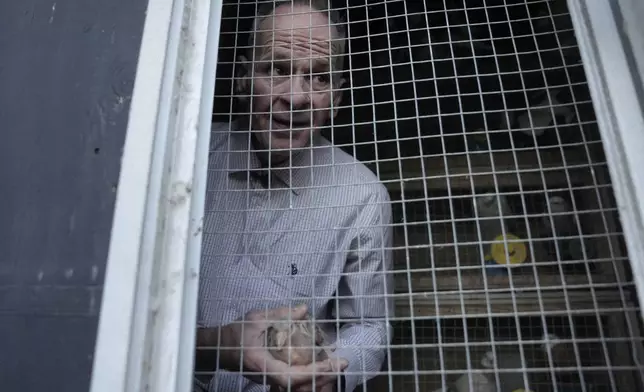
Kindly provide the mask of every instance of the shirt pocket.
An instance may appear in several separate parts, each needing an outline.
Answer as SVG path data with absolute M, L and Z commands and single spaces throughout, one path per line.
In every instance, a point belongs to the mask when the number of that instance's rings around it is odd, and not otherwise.
M 255 247 L 255 253 L 266 255 L 257 259 L 265 271 L 267 277 L 273 281 L 274 285 L 282 287 L 287 299 L 293 303 L 307 303 L 327 301 L 337 288 L 340 273 L 344 264 L 340 253 L 334 246 L 333 232 L 329 230 L 324 230 L 311 226 L 297 230 L 285 230 L 281 224 L 281 229 L 256 238 Z
M 305 299 L 310 303 L 314 303 L 323 304 L 329 301 L 337 290 L 341 276 L 343 263 L 339 256 L 331 255 L 327 257 L 310 257 L 299 263 L 293 263 L 292 272 L 288 277 L 288 292 L 294 297 L 298 299 Z

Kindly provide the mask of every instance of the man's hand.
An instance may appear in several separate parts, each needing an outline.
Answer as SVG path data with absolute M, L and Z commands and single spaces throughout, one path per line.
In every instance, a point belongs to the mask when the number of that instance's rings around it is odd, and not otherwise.
M 336 375 L 329 377 L 332 379 L 326 380 L 322 380 L 318 377 L 316 380 L 316 385 L 314 389 L 313 387 L 312 381 L 306 384 L 302 384 L 300 387 L 296 387 L 291 389 L 292 392 L 342 392 L 339 386 Z M 288 390 L 283 387 L 273 386 L 270 390 L 270 392 L 285 392 Z
M 307 314 L 307 306 L 299 306 L 295 308 L 279 308 L 266 311 L 256 311 L 250 312 L 244 317 L 243 322 L 237 322 L 221 327 L 219 344 L 220 354 L 220 362 L 226 370 L 241 372 L 246 377 L 260 384 L 266 384 L 283 388 L 291 387 L 299 392 L 306 392 L 313 391 L 313 377 L 315 377 L 316 391 L 326 385 L 337 381 L 337 374 L 325 374 L 323 373 L 338 372 L 344 370 L 349 363 L 345 360 L 326 360 L 313 363 L 308 365 L 292 366 L 273 357 L 265 346 L 265 333 L 272 321 L 283 320 L 303 320 Z
M 337 384 L 333 383 L 329 383 L 322 387 L 323 388 L 318 389 L 319 392 L 336 392 L 338 391 Z
M 343 392 L 340 386 L 339 379 L 340 375 L 337 373 L 343 370 L 347 367 L 348 363 L 345 359 L 339 358 L 325 360 L 328 361 L 332 361 L 332 365 L 335 373 L 317 376 L 315 383 L 315 388 L 313 388 L 313 380 L 309 381 L 291 390 L 295 392 Z M 286 389 L 282 390 L 286 392 Z

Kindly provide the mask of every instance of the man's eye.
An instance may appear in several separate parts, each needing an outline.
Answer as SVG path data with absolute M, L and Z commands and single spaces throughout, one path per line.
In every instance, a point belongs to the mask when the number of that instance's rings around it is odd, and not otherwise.
M 324 85 L 329 83 L 330 82 L 330 78 L 328 74 L 326 73 L 319 73 L 314 75 L 314 80 L 317 84 Z
M 287 74 L 286 70 L 281 66 L 275 66 L 275 64 L 272 68 L 272 74 L 276 76 L 283 76 Z

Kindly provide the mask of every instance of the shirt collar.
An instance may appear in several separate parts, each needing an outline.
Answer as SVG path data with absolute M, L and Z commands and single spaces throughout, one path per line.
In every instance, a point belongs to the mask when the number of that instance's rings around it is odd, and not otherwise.
M 257 174 L 262 174 L 266 175 L 268 170 L 262 166 L 260 161 L 253 149 L 250 139 L 250 132 L 239 129 L 238 124 L 235 123 L 231 125 L 229 134 L 228 159 L 228 170 L 229 174 L 240 173 L 248 174 L 253 172 Z M 315 153 L 315 148 L 308 147 L 292 154 L 291 162 L 275 167 L 270 168 L 271 175 L 277 177 L 285 186 L 290 187 L 295 194 L 300 194 L 303 189 L 311 186 L 311 179 L 314 159 L 312 155 Z M 312 146 L 315 146 L 317 140 L 314 139 Z M 271 184 L 271 188 L 274 188 L 275 180 Z M 248 178 L 245 174 L 243 178 Z

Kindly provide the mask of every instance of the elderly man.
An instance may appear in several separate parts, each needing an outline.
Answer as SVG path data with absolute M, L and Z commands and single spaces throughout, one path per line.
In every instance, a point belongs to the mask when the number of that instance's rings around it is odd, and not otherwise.
M 235 82 L 236 95 L 245 108 L 244 114 L 231 123 L 213 125 L 203 241 L 197 345 L 220 347 L 209 352 L 217 355 L 215 374 L 207 387 L 210 391 L 265 391 L 272 387 L 285 388 L 290 385 L 292 391 L 352 391 L 381 369 L 391 337 L 391 327 L 387 319 L 393 316 L 392 298 L 391 209 L 387 190 L 365 166 L 323 138 L 319 131 L 337 114 L 340 98 L 342 56 L 345 46 L 345 31 L 325 1 L 272 1 L 258 11 L 251 37 L 251 48 L 240 60 L 241 71 Z M 301 318 L 307 313 L 320 325 L 335 348 L 330 359 L 307 365 L 295 365 L 275 360 L 262 345 L 269 318 Z

